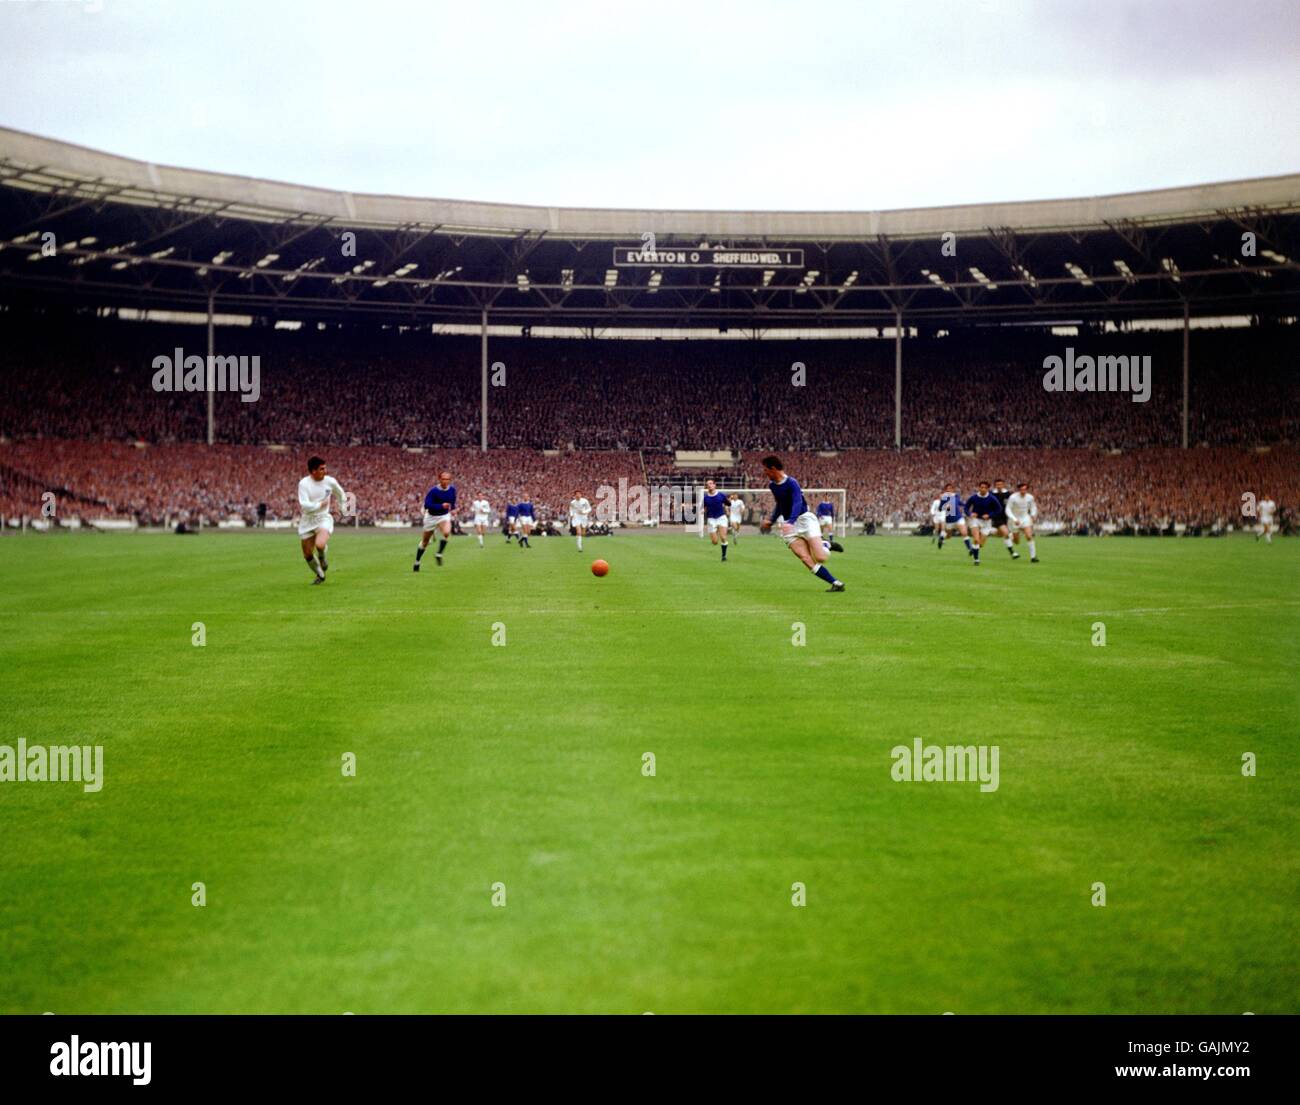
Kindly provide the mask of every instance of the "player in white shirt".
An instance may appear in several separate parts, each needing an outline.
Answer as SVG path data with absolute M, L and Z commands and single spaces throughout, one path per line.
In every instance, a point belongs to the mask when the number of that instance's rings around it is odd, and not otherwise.
M 741 527 L 743 523 L 745 511 L 745 504 L 739 495 L 732 493 L 729 497 L 730 537 L 732 541 L 738 542 Z
M 569 506 L 569 515 L 570 525 L 576 532 L 577 549 L 581 551 L 583 547 L 583 539 L 588 528 L 592 507 L 590 502 L 580 491 L 575 490 Z
M 1276 504 L 1272 499 L 1266 496 L 1257 503 L 1257 508 L 1259 519 L 1259 527 L 1256 536 L 1256 542 L 1262 535 L 1266 542 L 1271 544 L 1272 534 L 1278 530 L 1275 522 Z
M 301 480 L 298 487 L 298 499 L 301 512 L 298 530 L 303 556 L 314 575 L 313 585 L 325 583 L 327 568 L 326 550 L 334 525 L 330 509 L 332 498 L 336 499 L 342 512 L 346 507 L 345 492 L 335 478 L 327 474 L 325 460 L 313 455 L 308 462 L 308 475 Z
M 490 523 L 491 506 L 489 501 L 481 496 L 472 500 L 471 507 L 473 518 L 473 525 L 480 547 L 484 547 L 484 536 Z
M 1029 491 L 1029 483 L 1022 482 L 1017 485 L 1017 491 L 1007 497 L 1005 507 L 1014 543 L 1018 544 L 1022 532 L 1026 537 L 1031 563 L 1038 563 L 1033 525 L 1037 517 L 1037 507 L 1035 498 Z
M 932 537 L 932 543 L 937 539 L 941 541 L 945 535 L 945 516 L 941 499 L 935 498 L 930 505 L 929 514 L 933 530 Z

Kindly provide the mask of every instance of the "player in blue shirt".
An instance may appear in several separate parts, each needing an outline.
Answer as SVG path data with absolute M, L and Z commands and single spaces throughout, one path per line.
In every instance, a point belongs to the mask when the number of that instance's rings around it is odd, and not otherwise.
M 942 519 L 938 535 L 938 545 L 941 550 L 948 532 L 955 530 L 961 535 L 968 554 L 973 557 L 975 553 L 969 533 L 962 499 L 952 483 L 946 483 L 939 499 L 938 509 Z
M 519 534 L 519 548 L 531 547 L 529 537 L 535 522 L 534 511 L 526 489 L 523 494 L 523 499 L 516 505 Z
M 973 556 L 975 566 L 980 565 L 980 552 L 987 537 L 996 527 L 996 517 L 1004 516 L 1001 502 L 990 490 L 989 481 L 979 481 L 977 493 L 970 496 L 964 505 L 970 529 L 975 545 Z
M 834 540 L 834 506 L 829 500 L 824 499 L 818 503 L 815 511 L 820 525 L 824 542 L 830 551 L 843 552 L 843 547 Z
M 1004 479 L 996 479 L 991 494 L 997 499 L 1000 505 L 999 513 L 991 519 L 995 528 L 1002 538 L 1004 546 L 1010 554 L 1012 559 L 1019 559 L 1019 554 L 1015 550 L 1009 527 L 1009 520 L 1006 509 L 1006 503 L 1011 493 Z
M 729 519 L 728 514 L 729 509 L 728 496 L 716 490 L 716 482 L 710 478 L 706 483 L 703 499 L 704 522 L 707 527 L 711 542 L 716 546 L 721 544 L 721 562 L 727 562 Z
M 798 481 L 784 472 L 783 462 L 775 454 L 763 457 L 762 464 L 776 503 L 771 517 L 763 521 L 762 530 L 766 533 L 777 520 L 781 519 L 781 537 L 796 556 L 813 574 L 830 584 L 829 591 L 842 592 L 846 586 L 832 574 L 826 565 L 830 551 L 822 540 L 821 527 L 816 515 L 809 510 Z
M 512 538 L 516 535 L 518 510 L 514 503 L 508 503 L 505 508 L 503 527 L 507 544 L 509 544 Z
M 436 555 L 437 566 L 442 565 L 444 551 L 452 530 L 452 518 L 456 501 L 456 488 L 451 482 L 451 472 L 444 470 L 439 475 L 439 481 L 428 490 L 424 499 L 424 520 L 422 538 L 417 550 L 413 571 L 420 572 L 420 562 L 435 530 L 439 533 L 439 543 Z

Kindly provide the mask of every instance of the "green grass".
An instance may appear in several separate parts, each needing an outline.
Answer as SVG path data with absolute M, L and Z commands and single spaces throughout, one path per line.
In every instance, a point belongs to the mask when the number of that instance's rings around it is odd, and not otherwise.
M 443 568 L 410 573 L 414 537 L 339 531 L 327 586 L 311 587 L 292 535 L 61 535 L 0 538 L 0 744 L 103 744 L 106 782 L 98 795 L 72 784 L 0 783 L 0 1010 L 7 1012 L 688 1012 L 1297 1012 L 1298 706 L 1300 541 L 1046 539 L 1038 566 L 991 547 L 977 572 L 961 550 L 916 539 L 852 539 L 834 564 L 850 590 L 829 596 L 774 539 L 743 538 L 724 567 L 706 542 L 669 534 L 590 539 L 585 556 L 568 540 L 538 540 L 533 551 L 457 538 Z M 915 739 L 1000 746 L 1000 787 L 892 781 L 890 749 Z M 605 580 L 586 570 L 595 555 L 613 564 Z M 1258 776 L 1242 777 L 1242 753 L 1258 755 Z M 792 883 L 807 884 L 807 907 L 791 906 Z M 1106 883 L 1107 906 L 1091 906 L 1092 883 Z M 357 777 L 341 775 L 343 753 L 356 753 Z M 190 905 L 195 881 L 206 883 L 207 906 Z M 641 775 L 642 753 L 656 754 L 657 776 Z M 1107 646 L 1090 644 L 1095 621 L 1105 622 Z M 792 623 L 806 624 L 807 645 L 792 646 Z M 206 624 L 206 646 L 191 645 L 193 622 Z M 492 906 L 493 883 L 506 884 L 507 906 Z

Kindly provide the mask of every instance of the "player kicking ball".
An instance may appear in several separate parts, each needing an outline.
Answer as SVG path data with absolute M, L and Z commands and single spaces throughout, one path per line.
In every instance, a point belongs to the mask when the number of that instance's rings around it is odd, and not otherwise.
M 705 487 L 705 493 L 703 497 L 703 510 L 711 542 L 716 547 L 721 544 L 721 562 L 727 561 L 729 521 L 728 523 L 727 496 L 717 490 L 714 479 L 707 479 Z
M 1033 525 L 1037 517 L 1037 507 L 1035 498 L 1030 492 L 1028 482 L 1020 482 L 1015 493 L 1008 496 L 1005 505 L 1014 542 L 1018 545 L 1022 532 L 1027 542 L 1031 563 L 1038 563 Z
M 577 550 L 582 552 L 583 546 L 583 540 L 588 528 L 592 508 L 589 500 L 579 491 L 575 490 L 569 506 L 570 525 L 576 534 Z
M 327 473 L 325 460 L 313 455 L 307 462 L 308 475 L 299 482 L 298 497 L 301 513 L 298 531 L 304 559 L 314 574 L 313 585 L 324 584 L 328 568 L 326 550 L 334 525 L 330 509 L 331 497 L 337 498 L 341 510 L 345 508 L 345 493 L 336 479 Z
M 417 550 L 412 570 L 419 573 L 422 558 L 435 531 L 439 533 L 439 543 L 435 556 L 437 566 L 442 566 L 444 551 L 452 530 L 452 516 L 456 500 L 456 488 L 451 482 L 451 472 L 444 471 L 439 474 L 439 482 L 428 490 L 424 500 L 424 514 L 422 538 Z
M 769 455 L 760 462 L 769 480 L 769 487 L 775 499 L 775 505 L 772 515 L 762 523 L 762 531 L 767 533 L 778 518 L 782 519 L 781 536 L 796 557 L 816 576 L 830 584 L 828 591 L 842 592 L 846 585 L 834 576 L 826 565 L 830 552 L 822 539 L 821 527 L 816 515 L 809 510 L 798 481 L 784 472 L 783 462 L 777 456 Z

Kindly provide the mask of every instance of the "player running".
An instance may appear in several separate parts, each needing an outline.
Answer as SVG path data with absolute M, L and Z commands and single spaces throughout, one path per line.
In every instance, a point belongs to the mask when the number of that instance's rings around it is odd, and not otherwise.
M 523 499 L 516 505 L 517 515 L 517 524 L 519 539 L 519 548 L 530 548 L 530 535 L 535 525 L 535 519 L 534 510 L 527 491 L 525 490 Z
M 739 495 L 733 493 L 729 497 L 729 533 L 730 539 L 738 543 L 745 512 L 745 504 Z
M 1004 480 L 999 479 L 994 482 L 992 494 L 998 500 L 1000 507 L 999 513 L 992 518 L 995 528 L 1002 538 L 1004 546 L 1010 554 L 1012 559 L 1018 559 L 1019 555 L 1015 550 L 1010 533 L 1008 516 L 1006 510 L 1006 503 L 1011 493 Z
M 937 501 L 940 520 L 938 527 L 938 547 L 941 549 L 947 536 L 953 531 L 960 533 L 969 556 L 975 556 L 975 551 L 969 533 L 963 501 L 952 483 L 946 483 L 943 492 Z
M 715 480 L 709 478 L 706 482 L 703 503 L 704 516 L 711 542 L 715 546 L 721 545 L 721 562 L 727 562 L 729 524 L 727 508 L 727 496 L 717 490 Z
M 313 455 L 307 462 L 308 475 L 301 480 L 298 486 L 298 498 L 301 514 L 298 530 L 303 557 L 314 574 L 313 585 L 324 584 L 328 568 L 326 548 L 335 526 L 330 512 L 331 498 L 336 498 L 342 512 L 345 508 L 345 492 L 335 478 L 328 475 L 325 460 Z
M 1277 526 L 1275 520 L 1276 502 L 1267 496 L 1258 502 L 1257 507 L 1259 519 L 1259 527 L 1256 537 L 1257 542 L 1262 535 L 1266 543 L 1271 544 L 1273 532 L 1277 532 Z
M 421 542 L 417 548 L 413 571 L 420 572 L 420 562 L 435 530 L 439 533 L 439 543 L 435 557 L 438 567 L 442 566 L 444 551 L 452 530 L 452 518 L 456 501 L 456 488 L 451 482 L 451 472 L 444 470 L 439 475 L 439 482 L 428 490 L 424 500 L 423 532 Z
M 829 591 L 842 592 L 846 585 L 834 576 L 825 565 L 830 553 L 821 537 L 821 528 L 816 515 L 809 511 L 800 486 L 796 480 L 785 473 L 782 461 L 774 454 L 763 458 L 761 463 L 769 480 L 769 487 L 776 502 L 771 517 L 761 524 L 764 533 L 780 518 L 782 538 L 794 554 L 811 572 L 830 585 Z
M 490 523 L 491 506 L 489 501 L 480 496 L 472 501 L 471 506 L 473 517 L 473 526 L 480 548 L 484 547 L 484 538 Z
M 973 557 L 975 566 L 980 564 L 980 553 L 987 538 L 998 526 L 996 518 L 1003 517 L 1001 501 L 991 492 L 988 481 L 979 481 L 977 492 L 968 498 L 964 505 L 974 545 Z
M 505 537 L 507 544 L 516 536 L 518 527 L 517 520 L 518 511 L 516 503 L 508 503 L 505 509 L 505 513 L 503 521 L 503 528 Z
M 576 489 L 569 505 L 570 527 L 575 531 L 578 552 L 583 550 L 583 539 L 588 528 L 592 509 L 591 502 Z
M 1037 507 L 1035 497 L 1029 492 L 1029 483 L 1022 481 L 1017 486 L 1017 491 L 1008 497 L 1005 505 L 1014 542 L 1018 544 L 1022 532 L 1026 536 L 1031 563 L 1038 563 L 1033 525 L 1037 517 Z

